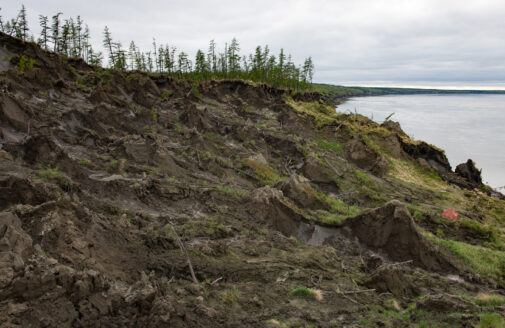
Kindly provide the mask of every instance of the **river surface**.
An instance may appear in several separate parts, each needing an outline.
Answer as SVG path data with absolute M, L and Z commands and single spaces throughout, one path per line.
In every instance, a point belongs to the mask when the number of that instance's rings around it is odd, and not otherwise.
M 444 149 L 452 167 L 464 162 L 471 158 L 482 171 L 483 181 L 494 188 L 505 186 L 505 95 L 400 95 L 396 96 L 380 96 L 352 98 L 337 107 L 337 111 L 341 112 L 352 111 L 366 116 L 381 124 L 387 116 L 394 112 L 391 120 L 400 122 L 402 128 L 409 136 L 435 145 L 440 148 Z

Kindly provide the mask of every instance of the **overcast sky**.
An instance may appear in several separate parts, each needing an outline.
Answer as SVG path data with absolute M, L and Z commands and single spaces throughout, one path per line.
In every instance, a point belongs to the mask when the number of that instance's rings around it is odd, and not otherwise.
M 95 44 L 100 45 L 104 26 L 108 25 L 114 39 L 120 40 L 126 48 L 132 39 L 145 50 L 150 49 L 153 36 L 160 43 L 167 43 L 193 55 L 199 47 L 207 51 L 208 41 L 214 38 L 220 47 L 236 36 L 244 53 L 251 53 L 258 44 L 268 44 L 276 53 L 282 47 L 293 56 L 295 62 L 302 63 L 305 57 L 312 56 L 316 67 L 315 82 L 362 85 L 466 86 L 505 87 L 505 0 L 317 0 L 211 0 L 186 1 L 136 0 L 89 0 L 85 1 L 59 0 L 29 0 L 21 1 L 6 0 L 0 5 L 3 18 L 10 18 L 16 15 L 23 2 L 26 7 L 32 31 L 38 32 L 38 14 L 51 16 L 60 10 L 67 17 L 80 15 L 90 27 Z

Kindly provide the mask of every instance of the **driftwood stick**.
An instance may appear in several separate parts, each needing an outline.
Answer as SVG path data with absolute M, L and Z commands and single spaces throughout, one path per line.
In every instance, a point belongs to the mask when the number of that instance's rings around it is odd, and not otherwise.
M 192 265 L 191 260 L 187 251 L 182 241 L 176 231 L 172 223 L 171 226 L 178 243 L 182 253 L 184 254 L 187 260 L 188 265 L 193 282 L 197 284 L 199 283 L 197 279 Z

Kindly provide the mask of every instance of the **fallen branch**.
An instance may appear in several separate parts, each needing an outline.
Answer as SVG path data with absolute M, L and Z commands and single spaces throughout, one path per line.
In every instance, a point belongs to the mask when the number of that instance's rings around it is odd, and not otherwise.
M 211 285 L 213 285 L 217 283 L 218 282 L 224 278 L 222 277 L 220 277 L 211 282 Z
M 326 156 L 322 156 L 321 154 L 321 156 L 330 167 L 334 172 L 337 176 L 340 176 L 339 172 L 336 169 L 325 157 Z
M 246 263 L 252 264 L 257 263 L 271 262 L 273 260 L 269 259 L 260 259 L 256 260 L 246 260 Z
M 337 287 L 336 293 L 342 295 L 343 297 L 356 304 L 360 304 L 357 301 L 341 292 L 338 286 Z
M 394 263 L 390 264 L 391 263 L 385 263 L 380 266 L 379 266 L 377 270 L 378 270 L 384 267 L 389 266 L 387 267 L 392 267 L 399 266 L 411 263 L 413 262 L 413 260 L 409 260 L 407 261 Z
M 337 293 L 342 295 L 355 294 L 371 292 L 375 292 L 377 290 L 375 289 L 357 290 L 355 291 L 339 291 L 339 289 L 337 289 Z
M 188 265 L 193 282 L 197 284 L 199 283 L 197 279 L 192 265 L 191 260 L 187 251 L 185 247 L 175 229 L 173 225 L 173 224 L 170 223 L 172 230 L 173 231 L 178 243 L 182 253 L 184 254 L 187 260 Z

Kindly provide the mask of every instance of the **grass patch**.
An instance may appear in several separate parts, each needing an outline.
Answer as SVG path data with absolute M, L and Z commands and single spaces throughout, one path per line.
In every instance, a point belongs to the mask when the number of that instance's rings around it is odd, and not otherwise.
M 480 316 L 480 321 L 478 325 L 478 328 L 505 328 L 505 322 L 501 316 L 499 314 L 495 313 L 482 313 Z
M 343 149 L 344 145 L 343 143 L 328 141 L 324 139 L 320 139 L 322 140 L 317 141 L 317 145 L 322 149 L 327 151 L 334 152 L 339 155 L 342 155 L 343 153 Z
M 429 233 L 424 235 L 432 241 L 449 249 L 451 252 L 465 261 L 473 271 L 482 275 L 495 279 L 503 284 L 505 281 L 505 252 L 496 250 L 492 250 L 484 247 L 472 245 L 462 242 L 451 240 L 440 239 Z
M 322 293 L 320 290 L 308 288 L 301 286 L 303 287 L 299 287 L 292 289 L 289 293 L 289 297 L 310 297 L 315 299 L 319 301 L 322 301 Z
M 354 170 L 354 174 L 358 183 L 361 185 L 369 186 L 373 186 L 374 184 L 373 180 L 365 173 L 358 170 Z
M 424 170 L 406 161 L 389 157 L 392 165 L 389 171 L 392 176 L 400 180 L 420 186 L 430 190 L 437 190 L 446 189 L 448 186 L 440 177 L 436 172 L 432 171 Z
M 46 168 L 46 169 L 39 171 L 39 177 L 44 181 L 50 181 L 54 182 L 63 189 L 68 190 L 70 186 L 70 182 L 67 177 L 64 176 L 59 170 L 57 166 L 53 168 L 49 167 Z
M 482 306 L 491 306 L 495 307 L 500 306 L 505 304 L 505 297 L 501 295 L 495 294 L 493 294 L 479 293 L 473 300 L 477 305 Z
M 247 196 L 249 192 L 247 190 L 239 188 L 234 188 L 224 185 L 219 185 L 216 187 L 218 191 L 226 195 L 237 199 L 241 199 Z
M 363 140 L 367 146 L 373 150 L 378 154 L 383 154 L 384 152 L 381 148 L 366 135 L 362 135 Z
M 249 166 L 253 169 L 257 178 L 265 185 L 272 185 L 282 180 L 277 171 L 268 165 L 263 164 L 253 160 L 247 159 L 243 162 Z
M 285 102 L 293 108 L 296 112 L 307 115 L 313 118 L 317 122 L 318 128 L 336 121 L 337 115 L 334 108 L 328 104 L 316 102 L 302 102 L 294 100 L 290 97 L 285 98 Z

